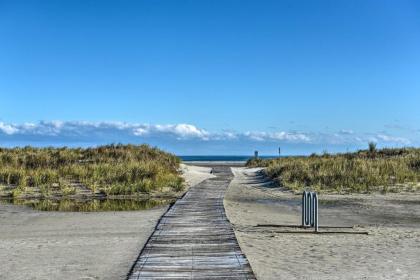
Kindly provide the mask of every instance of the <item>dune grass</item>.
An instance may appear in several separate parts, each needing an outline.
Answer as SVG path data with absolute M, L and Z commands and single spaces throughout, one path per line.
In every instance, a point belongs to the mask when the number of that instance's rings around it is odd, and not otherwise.
M 46 199 L 37 200 L 25 199 L 21 200 L 17 199 L 8 200 L 7 202 L 17 205 L 22 205 L 29 206 L 36 210 L 47 211 L 76 212 L 92 212 L 115 211 L 133 211 L 150 209 L 162 205 L 166 205 L 174 201 L 171 199 L 142 199 L 144 200 L 136 199 L 94 199 L 80 200 L 64 198 L 56 200 Z
M 180 159 L 173 155 L 147 145 L 118 145 L 101 146 L 96 148 L 36 148 L 30 147 L 6 149 L 0 147 L 0 184 L 5 188 L 12 188 L 12 195 L 16 197 L 37 193 L 44 197 L 48 197 L 53 194 L 66 195 L 75 194 L 81 186 L 95 194 L 114 195 L 130 195 L 138 193 L 146 193 L 168 189 L 176 191 L 182 190 L 183 181 L 178 172 Z
M 377 191 L 386 192 L 413 191 L 417 190 L 420 182 L 420 149 L 412 148 L 388 149 L 377 150 L 375 146 L 370 143 L 369 150 L 363 150 L 353 153 L 349 153 L 332 155 L 328 154 L 318 155 L 314 154 L 307 157 L 287 157 L 267 160 L 257 159 L 252 159 L 247 162 L 247 166 L 252 167 L 267 167 L 264 171 L 269 177 L 273 179 L 280 185 L 289 189 L 300 192 L 305 189 L 312 189 L 321 192 L 346 193 L 360 193 Z

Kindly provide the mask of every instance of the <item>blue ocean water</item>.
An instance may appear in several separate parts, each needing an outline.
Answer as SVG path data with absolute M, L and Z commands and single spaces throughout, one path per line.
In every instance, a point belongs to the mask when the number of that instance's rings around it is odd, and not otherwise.
M 228 156 L 224 155 L 216 156 L 207 156 L 201 155 L 203 156 L 178 156 L 184 161 L 246 161 L 251 158 L 253 158 L 253 156 Z M 275 158 L 279 156 L 259 156 L 259 158 L 266 159 Z

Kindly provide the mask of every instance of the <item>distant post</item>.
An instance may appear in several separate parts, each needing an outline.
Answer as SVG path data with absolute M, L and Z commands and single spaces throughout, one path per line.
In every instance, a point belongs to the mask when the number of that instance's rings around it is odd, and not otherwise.
M 281 150 L 280 146 L 278 150 L 279 154 L 279 158 L 281 155 Z
M 258 151 L 254 151 L 254 158 L 257 159 L 258 159 Z

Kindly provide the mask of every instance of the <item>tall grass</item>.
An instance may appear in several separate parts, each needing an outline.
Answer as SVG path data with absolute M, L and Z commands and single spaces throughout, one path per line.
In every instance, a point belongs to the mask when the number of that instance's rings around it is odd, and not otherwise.
M 409 148 L 397 149 L 387 149 L 377 150 L 375 146 L 369 144 L 369 150 L 362 150 L 355 153 L 351 153 L 332 155 L 312 155 L 308 157 L 288 157 L 268 160 L 252 159 L 247 162 L 247 166 L 253 167 L 257 166 L 266 167 L 265 173 L 281 185 L 285 187 L 296 191 L 300 191 L 306 188 L 311 188 L 323 192 L 369 192 L 379 190 L 386 192 L 389 191 L 399 191 L 411 184 L 413 188 L 417 188 L 413 185 L 420 181 L 420 149 Z
M 80 148 L 37 148 L 29 147 L 8 149 L 0 148 L 0 184 L 15 187 L 13 194 L 17 196 L 36 190 L 40 191 L 43 196 L 49 196 L 52 191 L 59 192 L 63 194 L 75 194 L 75 185 L 81 184 L 95 193 L 102 193 L 108 195 L 129 195 L 141 192 L 161 191 L 165 188 L 178 191 L 182 189 L 183 182 L 178 173 L 180 158 L 147 145 L 123 145 L 117 144 L 84 149 Z

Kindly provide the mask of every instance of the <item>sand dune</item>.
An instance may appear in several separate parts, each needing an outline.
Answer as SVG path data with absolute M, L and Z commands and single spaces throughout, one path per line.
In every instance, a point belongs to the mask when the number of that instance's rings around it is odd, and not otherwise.
M 36 211 L 24 206 L 20 206 L 0 204 L 0 279 L 14 280 L 25 279 L 124 279 L 148 238 L 151 234 L 160 216 L 165 212 L 167 207 L 162 207 L 150 210 L 123 212 L 79 213 L 71 212 L 46 212 Z M 183 174 L 189 187 L 212 176 L 209 168 L 188 166 L 182 166 Z
M 211 174 L 211 167 L 204 167 L 191 165 L 181 164 L 181 169 L 183 178 L 184 178 L 187 185 L 187 187 L 195 185 L 209 178 L 213 177 L 215 176 Z
M 337 195 L 321 195 L 320 200 L 320 225 L 340 225 L 345 226 L 358 225 L 354 231 L 368 231 L 370 235 L 331 234 L 325 235 L 278 233 L 279 228 L 257 228 L 256 224 L 300 224 L 300 197 L 289 192 L 270 186 L 270 182 L 258 175 L 258 169 L 232 168 L 236 178 L 232 181 L 225 198 L 225 205 L 228 217 L 235 226 L 235 232 L 241 247 L 249 260 L 258 279 L 420 279 L 420 194 L 358 195 L 341 196 Z

